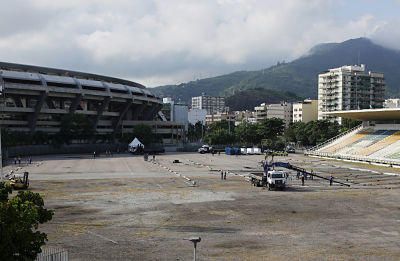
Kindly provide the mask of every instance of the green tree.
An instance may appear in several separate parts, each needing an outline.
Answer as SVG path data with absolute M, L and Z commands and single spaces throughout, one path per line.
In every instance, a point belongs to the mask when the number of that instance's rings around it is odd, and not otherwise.
M 292 123 L 289 127 L 285 132 L 285 138 L 290 142 L 294 142 L 302 144 L 304 146 L 315 146 L 316 144 L 321 143 L 339 134 L 340 132 L 340 125 L 336 122 L 331 122 L 327 120 L 319 120 L 317 121 L 313 121 L 306 123 L 300 122 Z
M 157 138 L 154 134 L 151 127 L 152 126 L 141 124 L 134 126 L 132 131 L 133 135 L 132 139 L 135 137 L 139 139 L 145 146 L 150 144 L 153 143 L 158 142 Z
M 242 123 L 238 125 L 235 129 L 235 131 L 236 141 L 242 144 L 243 145 L 256 145 L 261 143 L 261 137 L 259 132 L 258 131 L 258 126 L 257 124 L 253 124 L 246 122 L 242 122 Z
M 273 118 L 269 119 L 265 119 L 258 124 L 258 129 L 257 131 L 259 136 L 263 139 L 274 139 L 283 134 L 285 129 L 285 124 L 283 120 L 281 119 L 276 118 Z
M 235 136 L 233 133 L 229 133 L 229 131 L 225 129 L 218 129 L 208 132 L 205 138 L 205 141 L 210 144 L 215 145 L 227 145 L 235 143 Z
M 70 144 L 71 140 L 88 140 L 95 135 L 95 130 L 92 123 L 90 121 L 85 115 L 79 114 L 67 114 L 61 118 L 60 130 L 57 136 L 56 134 L 56 141 L 62 143 Z
M 342 131 L 346 131 L 351 129 L 361 124 L 362 122 L 363 121 L 359 121 L 350 119 L 342 118 Z
M 204 133 L 205 128 L 203 124 L 199 121 L 195 123 L 197 124 L 189 124 L 188 127 L 188 140 L 191 142 L 197 141 L 201 139 Z
M 38 231 L 39 224 L 42 224 L 51 220 L 53 215 L 53 211 L 44 208 L 44 202 L 42 198 L 38 193 L 34 193 L 30 191 L 21 191 L 14 197 L 9 200 L 8 196 L 11 192 L 11 188 L 3 183 L 0 183 L 0 257 L 4 260 L 34 260 L 47 240 L 47 234 Z

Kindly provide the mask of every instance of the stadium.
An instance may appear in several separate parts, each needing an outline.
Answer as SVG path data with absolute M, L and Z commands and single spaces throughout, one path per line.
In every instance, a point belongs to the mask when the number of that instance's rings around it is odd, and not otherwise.
M 87 116 L 97 134 L 115 134 L 119 132 L 131 132 L 134 126 L 140 124 L 150 125 L 156 133 L 162 135 L 166 143 L 172 142 L 176 137 L 180 137 L 182 130 L 180 125 L 172 122 L 155 121 L 157 114 L 162 106 L 162 100 L 139 83 L 111 77 L 88 73 L 35 66 L 1 62 L 0 67 L 0 84 L 3 94 L 1 108 L 2 114 L 1 127 L 12 131 L 33 133 L 39 131 L 50 133 L 57 133 L 60 128 L 60 122 L 63 115 L 72 114 L 82 114 Z
M 372 109 L 344 111 L 326 112 L 327 116 L 345 118 L 362 122 L 362 124 L 347 132 L 342 134 L 312 148 L 306 152 L 307 155 L 354 161 L 367 163 L 382 164 L 393 166 L 400 166 L 400 108 L 384 108 L 382 109 Z

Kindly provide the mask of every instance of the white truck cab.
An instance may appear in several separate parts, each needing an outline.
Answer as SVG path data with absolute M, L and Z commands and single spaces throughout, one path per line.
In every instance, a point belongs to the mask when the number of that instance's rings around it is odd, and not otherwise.
M 286 187 L 287 183 L 288 173 L 284 171 L 280 170 L 271 170 L 267 172 L 267 185 L 269 190 L 274 189 L 280 189 L 284 190 Z
M 209 153 L 212 151 L 212 147 L 208 145 L 203 145 L 202 147 L 198 149 L 198 151 L 200 154 Z

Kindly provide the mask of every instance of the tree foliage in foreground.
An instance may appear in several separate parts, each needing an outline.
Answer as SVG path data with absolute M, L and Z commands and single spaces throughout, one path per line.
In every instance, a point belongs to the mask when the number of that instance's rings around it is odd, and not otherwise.
M 53 215 L 53 211 L 45 209 L 43 199 L 38 193 L 34 193 L 30 191 L 21 191 L 14 197 L 9 199 L 8 195 L 11 194 L 11 188 L 2 181 L 0 184 L 0 254 L 1 260 L 34 260 L 47 240 L 47 236 L 45 233 L 38 231 L 39 224 L 42 224 L 51 220 Z

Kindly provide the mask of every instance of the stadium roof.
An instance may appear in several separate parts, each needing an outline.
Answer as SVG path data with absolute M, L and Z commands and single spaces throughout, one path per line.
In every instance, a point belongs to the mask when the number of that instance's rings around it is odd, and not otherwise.
M 383 108 L 381 109 L 372 109 L 356 110 L 340 111 L 328 112 L 324 113 L 325 115 L 334 116 L 350 119 L 356 120 L 367 121 L 375 121 L 396 120 L 400 120 L 400 108 Z
M 0 62 L 0 69 L 11 70 L 15 70 L 24 72 L 37 73 L 52 75 L 62 76 L 66 76 L 79 78 L 96 80 L 117 83 L 132 86 L 144 89 L 146 87 L 136 82 L 117 78 L 101 75 L 90 73 L 81 72 L 77 71 L 60 69 L 45 67 L 31 65 L 19 64 L 14 63 Z

